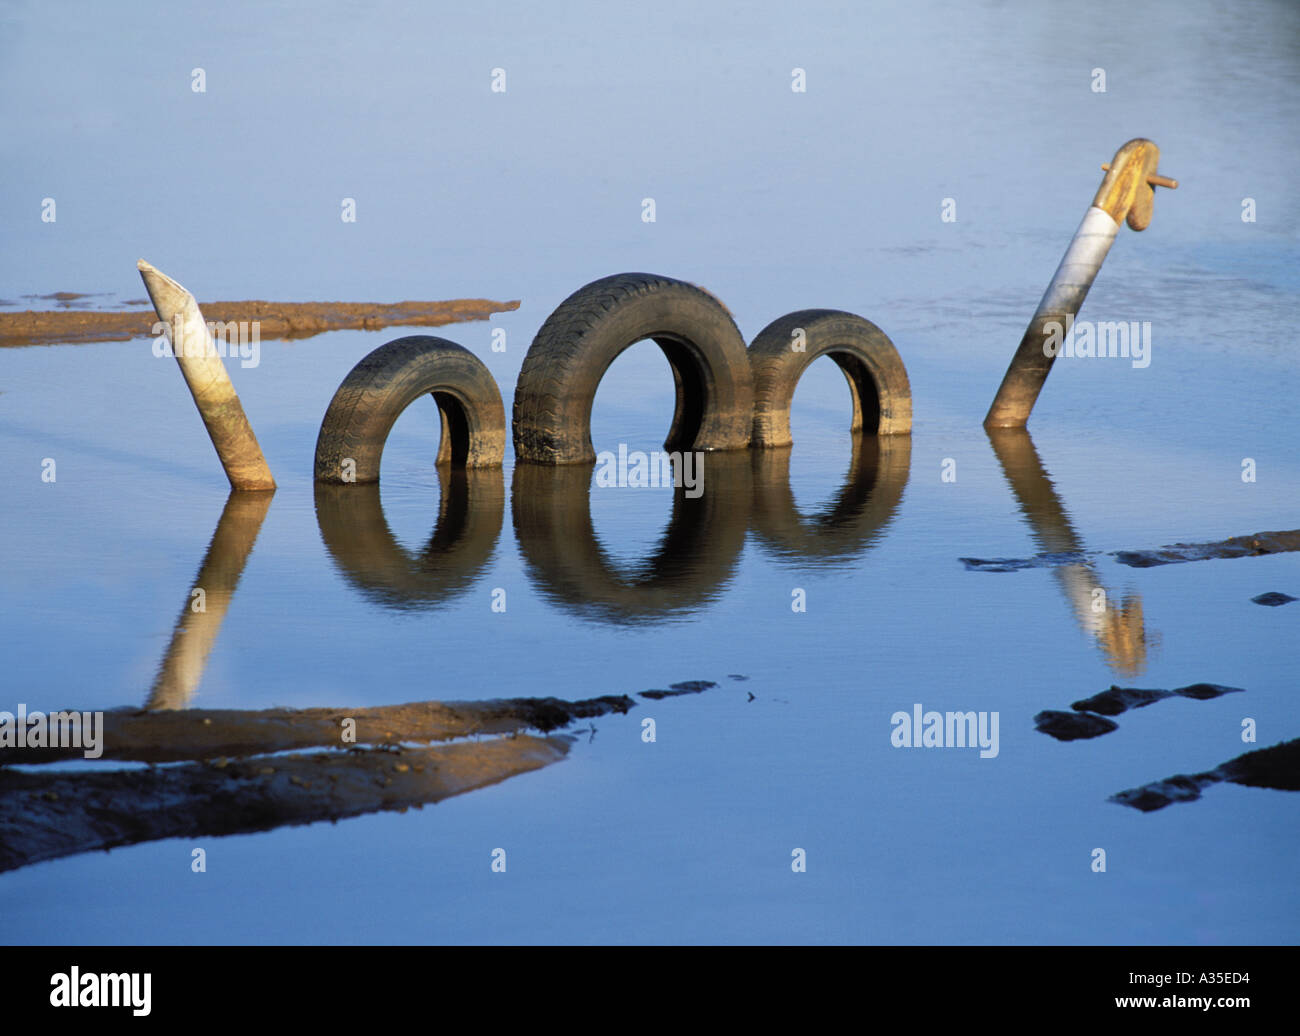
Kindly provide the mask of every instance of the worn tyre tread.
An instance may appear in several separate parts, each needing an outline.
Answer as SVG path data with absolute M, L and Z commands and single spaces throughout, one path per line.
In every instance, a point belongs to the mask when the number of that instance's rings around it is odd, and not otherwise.
M 840 366 L 847 379 L 854 402 L 853 430 L 876 435 L 910 434 L 912 419 L 911 389 L 904 364 L 891 340 L 877 325 L 855 314 L 831 309 L 808 309 L 787 314 L 772 322 L 757 335 L 749 348 L 755 395 L 752 446 L 765 448 L 789 446 L 792 442 L 789 423 L 790 406 L 797 383 L 810 362 L 827 354 Z M 792 348 L 793 334 L 800 327 L 805 331 L 805 349 L 798 353 Z
M 550 315 L 539 330 L 521 366 L 512 409 L 513 436 L 518 460 L 548 463 L 572 463 L 594 460 L 590 439 L 590 411 L 596 388 L 612 360 L 635 341 L 658 333 L 689 343 L 682 352 L 702 373 L 692 370 L 686 375 L 700 383 L 704 399 L 698 429 L 688 429 L 697 449 L 741 448 L 748 444 L 748 419 L 741 420 L 741 411 L 752 410 L 752 386 L 747 357 L 742 360 L 743 341 L 728 311 L 709 293 L 684 281 L 652 274 L 622 273 L 599 279 L 574 292 Z M 635 320 L 653 296 L 667 313 L 655 326 L 640 327 L 627 341 L 620 340 L 620 319 Z
M 500 392 L 489 370 L 473 353 L 448 340 L 425 334 L 396 339 L 373 351 L 356 364 L 338 388 L 322 421 L 315 453 L 315 480 L 325 482 L 343 483 L 342 462 L 349 457 L 356 462 L 355 482 L 377 482 L 384 444 L 395 421 L 411 402 L 427 393 L 435 395 L 442 416 L 443 436 L 437 463 L 471 467 L 499 467 L 504 456 L 505 422 Z M 456 443 L 449 441 L 451 420 L 457 421 Z

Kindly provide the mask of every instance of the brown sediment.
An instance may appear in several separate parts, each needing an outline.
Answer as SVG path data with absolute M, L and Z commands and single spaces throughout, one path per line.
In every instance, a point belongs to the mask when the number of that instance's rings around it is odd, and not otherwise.
M 563 760 L 574 739 L 570 734 L 540 737 L 518 732 L 530 728 L 546 733 L 587 717 L 626 712 L 637 703 L 623 694 L 573 701 L 545 697 L 452 703 L 428 702 L 357 709 L 107 711 L 97 741 L 102 759 L 149 761 L 150 767 L 104 770 L 94 767 L 36 772 L 0 767 L 0 872 L 79 853 L 163 839 L 237 834 L 423 806 Z M 85 749 L 0 748 L 0 763 L 41 763 L 81 756 Z M 484 734 L 504 735 L 431 747 L 410 745 Z M 712 681 L 686 681 L 672 687 L 700 691 L 717 686 Z M 290 754 L 285 750 L 312 746 L 325 750 Z
M 505 302 L 482 299 L 461 299 L 445 301 L 409 301 L 390 304 L 355 302 L 269 302 L 260 300 L 202 303 L 204 318 L 212 322 L 258 322 L 260 340 L 307 338 L 331 330 L 377 330 L 391 326 L 434 326 L 487 319 L 495 313 L 518 310 L 519 300 Z M 0 313 L 0 347 L 116 341 L 151 336 L 158 316 L 151 310 L 111 311 L 58 310 Z
M 531 729 L 547 733 L 579 720 L 615 712 L 625 713 L 636 704 L 627 696 L 609 696 L 573 702 L 552 698 L 523 698 L 447 703 L 430 701 L 380 707 L 247 710 L 116 710 L 104 712 L 99 742 L 103 759 L 156 763 L 243 756 L 316 747 L 349 748 L 352 744 L 390 746 L 413 742 L 447 741 L 467 736 L 505 734 Z M 83 747 L 29 747 L 0 747 L 0 763 L 39 763 L 84 757 Z
M 0 872 L 79 853 L 169 838 L 229 835 L 346 818 L 379 811 L 417 808 L 540 768 L 563 759 L 569 750 L 569 738 L 522 736 L 428 748 L 266 756 L 244 760 L 92 773 L 60 771 L 36 773 L 0 770 Z

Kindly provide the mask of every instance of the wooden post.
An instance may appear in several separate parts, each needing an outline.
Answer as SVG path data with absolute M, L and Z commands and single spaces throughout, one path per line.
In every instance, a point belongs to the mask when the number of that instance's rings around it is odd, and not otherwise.
M 193 295 L 179 284 L 142 259 L 137 265 L 159 318 L 168 326 L 173 351 L 232 487 L 245 490 L 274 490 L 276 484 Z

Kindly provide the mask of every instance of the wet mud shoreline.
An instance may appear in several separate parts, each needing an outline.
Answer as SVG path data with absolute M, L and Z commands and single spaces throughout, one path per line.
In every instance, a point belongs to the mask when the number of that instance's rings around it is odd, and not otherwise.
M 307 338 L 331 330 L 377 330 L 392 326 L 434 326 L 487 319 L 494 314 L 519 309 L 519 301 L 496 301 L 485 299 L 461 299 L 444 301 L 408 301 L 390 304 L 355 302 L 271 302 L 259 300 L 203 303 L 204 318 L 218 322 L 258 322 L 260 340 Z M 100 342 L 149 337 L 158 318 L 154 310 L 102 311 L 64 309 L 53 311 L 0 312 L 0 347 Z
M 377 707 L 245 710 L 114 710 L 103 713 L 103 760 L 149 764 L 144 768 L 18 770 L 4 764 L 38 764 L 79 759 L 79 747 L 0 748 L 0 872 L 70 855 L 168 838 L 236 834 L 420 807 L 548 766 L 565 758 L 576 736 L 556 732 L 582 719 L 625 714 L 638 703 L 626 693 L 572 701 L 553 698 L 519 698 L 446 703 L 429 701 Z M 640 692 L 644 699 L 699 693 L 718 686 L 714 681 L 692 680 L 673 685 L 672 690 Z

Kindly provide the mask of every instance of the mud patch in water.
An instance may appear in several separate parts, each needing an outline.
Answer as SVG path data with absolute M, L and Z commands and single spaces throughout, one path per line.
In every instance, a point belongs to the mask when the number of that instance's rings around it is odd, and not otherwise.
M 959 559 L 968 570 L 990 572 L 1011 572 L 1034 568 L 1049 568 L 1082 563 L 1093 557 L 1108 556 L 1129 567 L 1145 568 L 1193 561 L 1257 556 L 1300 551 L 1300 530 L 1266 532 L 1230 538 L 1225 540 L 1193 544 L 1176 544 L 1152 550 L 1101 552 L 1086 552 L 1076 551 L 1045 553 L 1022 559 L 1006 558 L 984 559 L 963 557 Z
M 654 700 L 661 700 L 666 698 L 700 693 L 718 685 L 711 681 L 685 681 L 671 684 L 669 690 L 656 689 L 640 692 L 639 697 Z
M 1107 716 L 1115 716 L 1131 709 L 1145 707 L 1158 701 L 1177 696 L 1201 700 L 1209 700 L 1230 693 L 1240 693 L 1244 689 L 1205 683 L 1200 683 L 1172 690 L 1154 689 L 1122 688 L 1115 686 L 1092 697 L 1072 703 L 1071 709 L 1095 713 Z
M 1208 771 L 1193 775 L 1178 775 L 1115 794 L 1108 800 L 1146 812 L 1155 811 L 1173 803 L 1193 801 L 1200 798 L 1203 789 L 1215 783 L 1228 782 L 1248 786 L 1300 792 L 1300 738 L 1268 748 L 1249 752 Z
M 1093 738 L 1117 730 L 1119 725 L 1107 717 L 1119 715 L 1131 709 L 1146 707 L 1159 701 L 1174 697 L 1183 697 L 1195 700 L 1209 700 L 1230 693 L 1239 693 L 1244 689 L 1208 683 L 1200 683 L 1172 690 L 1111 687 L 1095 695 L 1072 703 L 1070 712 L 1055 710 L 1044 710 L 1034 717 L 1036 729 L 1062 741 Z
M 1034 717 L 1036 729 L 1063 741 L 1092 738 L 1118 729 L 1118 724 L 1101 716 L 1085 713 L 1050 710 L 1044 710 Z
M 228 323 L 257 322 L 261 340 L 307 338 L 327 331 L 343 329 L 377 330 L 391 326 L 437 326 L 458 322 L 485 320 L 497 313 L 518 310 L 519 301 L 502 302 L 483 299 L 460 299 L 447 301 L 411 301 L 392 304 L 336 302 L 268 302 L 259 300 L 202 303 L 202 311 L 206 321 Z M 158 315 L 150 309 L 137 311 L 93 311 L 67 310 L 0 313 L 0 347 L 98 342 L 150 337 Z
M 168 838 L 236 834 L 423 806 L 563 760 L 575 738 L 570 735 L 539 737 L 521 732 L 532 728 L 546 734 L 585 718 L 629 711 L 637 702 L 623 694 L 576 701 L 547 698 L 521 698 L 459 703 L 424 702 L 370 708 L 237 710 L 117 710 L 104 713 L 98 744 L 105 760 L 149 763 L 147 768 L 103 770 L 95 765 L 40 773 L 3 767 L 5 763 L 37 764 L 81 759 L 83 747 L 0 747 L 0 872 L 74 854 Z M 718 685 L 711 680 L 680 681 L 658 697 L 697 693 Z M 485 736 L 489 739 L 420 748 L 412 744 Z M 324 750 L 283 754 L 306 746 Z

